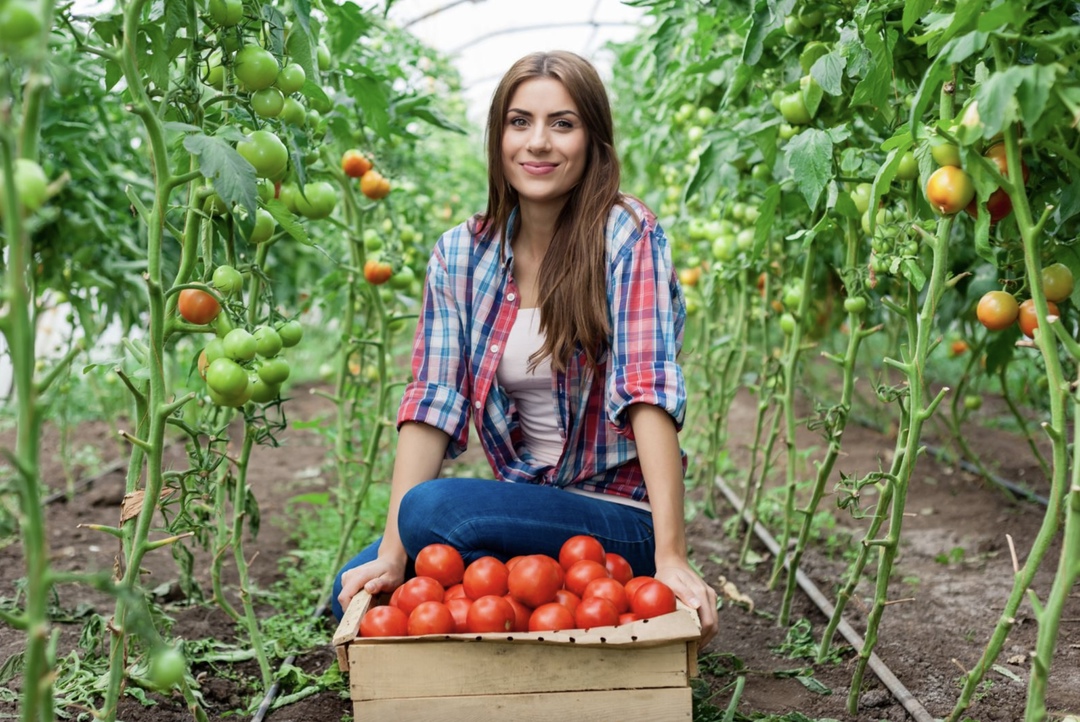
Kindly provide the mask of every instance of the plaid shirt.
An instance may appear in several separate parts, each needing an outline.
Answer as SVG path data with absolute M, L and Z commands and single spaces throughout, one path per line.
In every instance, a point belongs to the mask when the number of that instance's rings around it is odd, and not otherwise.
M 664 408 L 681 428 L 685 415 L 686 395 L 683 373 L 677 362 L 685 319 L 685 304 L 666 237 L 653 214 L 639 200 L 626 198 L 634 213 L 619 205 L 613 206 L 606 224 L 610 342 L 596 373 L 581 350 L 569 361 L 566 373 L 552 373 L 553 400 L 564 443 L 562 458 L 554 468 L 534 460 L 525 447 L 513 400 L 497 382 L 496 371 L 521 301 L 513 277 L 513 250 L 497 236 L 485 242 L 476 231 L 477 218 L 442 234 L 428 263 L 423 303 L 412 358 L 413 381 L 406 387 L 396 422 L 419 421 L 441 429 L 451 436 L 446 458 L 454 458 L 466 449 L 469 417 L 473 417 L 482 446 L 498 480 L 575 487 L 647 501 L 647 495 L 626 410 L 632 403 L 648 403 Z

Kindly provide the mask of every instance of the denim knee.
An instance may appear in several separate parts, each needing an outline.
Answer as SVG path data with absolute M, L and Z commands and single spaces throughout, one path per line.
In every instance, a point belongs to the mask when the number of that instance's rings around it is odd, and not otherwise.
M 413 558 L 425 546 L 432 543 L 446 543 L 446 539 L 438 530 L 444 529 L 453 505 L 449 503 L 452 492 L 450 488 L 454 480 L 450 479 L 435 479 L 416 485 L 403 496 L 399 507 L 398 520 L 399 535 L 409 557 Z

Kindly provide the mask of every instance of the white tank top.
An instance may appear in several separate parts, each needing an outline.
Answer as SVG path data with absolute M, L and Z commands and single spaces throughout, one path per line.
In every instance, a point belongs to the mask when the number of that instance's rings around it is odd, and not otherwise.
M 515 402 L 526 447 L 535 459 L 543 464 L 556 465 L 562 456 L 563 440 L 557 418 L 550 361 L 546 358 L 531 372 L 527 371 L 530 356 L 541 348 L 544 339 L 539 330 L 540 315 L 539 308 L 520 308 L 506 342 L 504 352 L 497 370 L 497 380 Z

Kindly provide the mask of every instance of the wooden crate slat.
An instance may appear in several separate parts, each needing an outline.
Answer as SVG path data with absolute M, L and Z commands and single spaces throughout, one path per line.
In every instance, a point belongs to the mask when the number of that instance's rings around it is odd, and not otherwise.
M 692 718 L 692 701 L 690 687 L 681 688 L 629 689 L 597 691 L 538 693 L 358 701 L 354 701 L 354 716 L 357 722 L 429 722 L 434 719 L 444 722 L 476 722 L 480 720 L 512 720 L 516 722 L 547 722 L 564 716 L 596 722 L 689 722 Z
M 646 648 L 604 647 L 583 647 L 575 645 L 544 645 L 488 642 L 484 643 L 433 641 L 394 646 L 355 644 L 349 646 L 351 699 L 356 700 L 420 697 L 436 697 L 629 688 L 687 687 L 688 683 L 687 645 L 684 641 Z

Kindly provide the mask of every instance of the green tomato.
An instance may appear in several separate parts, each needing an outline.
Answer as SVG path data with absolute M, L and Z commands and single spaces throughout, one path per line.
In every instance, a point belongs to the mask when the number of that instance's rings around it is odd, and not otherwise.
M 872 185 L 868 183 L 860 183 L 850 193 L 853 202 L 860 214 L 866 213 L 869 207 L 872 191 Z
M 207 64 L 202 76 L 203 82 L 216 89 L 221 90 L 224 88 L 224 69 L 221 63 L 221 54 L 220 50 L 214 50 L 207 59 Z
M 783 313 L 779 320 L 779 324 L 782 331 L 785 335 L 793 335 L 797 326 L 796 318 L 790 313 Z
M 12 44 L 21 42 L 37 35 L 42 29 L 41 19 L 35 6 L 24 0 L 6 0 L 6 2 L 0 2 L 0 44 Z
M 213 193 L 205 199 L 203 206 L 203 211 L 209 215 L 216 216 L 221 216 L 228 211 L 228 207 L 224 200 L 217 193 Z
M 209 5 L 209 14 L 216 25 L 224 27 L 234 26 L 240 23 L 243 18 L 243 4 L 242 0 L 210 0 Z
M 799 59 L 800 66 L 804 73 L 809 73 L 815 62 L 820 58 L 826 55 L 830 52 L 829 46 L 823 42 L 814 40 L 807 43 L 800 54 Z
M 273 199 L 275 194 L 274 183 L 268 179 L 260 179 L 257 184 L 257 191 L 259 200 L 266 203 Z
M 802 302 L 804 295 L 804 289 L 801 281 L 792 284 L 785 289 L 782 300 L 784 307 L 791 310 L 795 310 L 799 308 Z
M 288 125 L 299 127 L 303 126 L 306 120 L 306 112 L 303 105 L 298 101 L 291 97 L 285 98 L 283 108 L 279 116 L 282 121 Z
M 47 197 L 48 187 L 48 180 L 41 166 L 29 159 L 19 158 L 14 161 L 14 185 L 21 214 L 33 213 L 43 205 Z M 2 174 L 0 174 L 0 199 L 4 196 L 6 183 Z M 0 219 L 4 213 L 4 204 L 0 201 Z
M 232 296 L 241 291 L 243 284 L 243 278 L 240 272 L 231 266 L 225 265 L 221 265 L 216 268 L 212 277 L 212 284 L 223 296 L 228 297 Z
M 785 122 L 781 124 L 778 129 L 778 135 L 781 140 L 789 140 L 799 133 L 799 129 Z
M 261 364 L 258 369 L 258 377 L 269 384 L 281 384 L 290 376 L 290 367 L 288 361 L 284 358 L 279 356 L 274 358 L 268 359 Z
M 280 202 L 285 205 L 288 210 L 293 213 L 297 213 L 296 200 L 299 195 L 299 191 L 295 183 L 283 183 L 280 188 L 279 195 Z
M 174 688 L 182 682 L 187 671 L 187 663 L 182 652 L 174 647 L 167 647 L 157 650 L 152 654 L 148 667 L 148 676 L 153 685 L 160 690 L 168 690 Z
M 966 395 L 963 400 L 964 406 L 967 410 L 975 411 L 980 409 L 982 405 L 982 397 L 978 395 Z
M 257 45 L 247 45 L 238 52 L 235 57 L 235 74 L 237 79 L 248 91 L 255 91 L 271 87 L 276 81 L 279 71 L 278 63 L 275 57 L 268 51 Z
M 260 208 L 256 210 L 256 218 L 254 226 L 248 241 L 253 244 L 259 244 L 265 242 L 271 238 L 276 228 L 276 221 L 270 212 L 264 209 Z
M 251 103 L 253 111 L 261 117 L 270 118 L 278 117 L 281 113 L 284 107 L 285 99 L 281 91 L 276 88 L 271 87 L 256 91 L 251 95 Z
M 259 378 L 257 374 L 249 374 L 249 387 L 251 390 L 251 395 L 250 400 L 261 404 L 271 402 L 280 395 L 280 385 L 268 383 Z
M 225 357 L 225 351 L 223 343 L 220 338 L 212 338 L 203 349 L 206 356 L 207 365 L 218 359 Z
M 319 70 L 325 72 L 330 70 L 332 62 L 331 52 L 324 42 L 320 41 L 317 48 L 317 62 Z
M 918 176 L 918 165 L 913 152 L 909 151 L 903 154 L 896 171 L 896 176 L 899 180 L 906 181 L 910 181 L 915 180 Z
M 961 167 L 961 159 L 958 146 L 947 142 L 941 142 L 931 146 L 931 154 L 935 161 L 941 166 L 950 166 Z
M 273 178 L 284 172 L 288 166 L 288 151 L 280 139 L 270 131 L 258 130 L 238 143 L 236 149 L 255 169 L 257 177 Z
M 246 392 L 248 385 L 248 375 L 244 368 L 233 360 L 224 357 L 215 360 L 208 366 L 206 376 L 207 384 L 210 389 L 225 398 L 230 399 L 238 398 Z
M 371 254 L 377 253 L 383 249 L 383 242 L 378 232 L 375 229 L 369 228 L 363 232 L 363 242 L 366 253 Z
M 883 208 L 879 208 L 874 216 L 875 230 L 879 228 L 890 221 L 889 213 Z M 871 217 L 869 207 L 863 214 L 861 220 L 861 225 L 862 229 L 867 235 L 871 235 Z
M 286 97 L 301 90 L 306 81 L 306 73 L 302 67 L 294 62 L 283 67 L 279 72 L 275 85 Z
M 295 346 L 299 344 L 303 336 L 303 328 L 299 321 L 295 320 L 290 320 L 278 326 L 277 330 L 281 338 L 283 346 L 287 348 Z
M 864 313 L 867 307 L 867 298 L 856 296 L 845 298 L 844 305 L 844 310 L 848 313 L 858 315 Z
M 1044 267 L 1041 272 L 1042 290 L 1047 300 L 1058 304 L 1068 299 L 1072 294 L 1074 286 L 1074 279 L 1071 269 L 1062 263 L 1058 262 Z
M 795 91 L 784 96 L 781 102 L 780 111 L 786 122 L 792 125 L 803 125 L 807 124 L 813 119 L 807 107 L 800 91 Z
M 824 19 L 824 14 L 820 9 L 808 10 L 805 5 L 798 11 L 798 20 L 805 28 L 813 28 L 819 26 Z
M 270 358 L 275 356 L 281 351 L 283 344 L 280 334 L 274 329 L 268 326 L 260 326 L 255 329 L 253 334 L 256 344 L 256 353 L 265 358 Z
M 325 180 L 306 184 L 304 188 L 304 194 L 297 197 L 296 201 L 297 213 L 311 219 L 322 219 L 331 215 L 336 205 L 338 197 L 333 185 Z
M 222 341 L 226 357 L 238 362 L 249 361 L 255 357 L 257 348 L 257 342 L 254 336 L 243 328 L 236 328 L 227 333 Z
M 396 290 L 409 291 L 416 280 L 416 274 L 410 266 L 404 265 L 401 269 L 390 278 L 389 283 L 390 287 Z
M 784 28 L 787 34 L 792 37 L 797 37 L 805 34 L 806 28 L 795 15 L 788 15 L 784 21 Z

